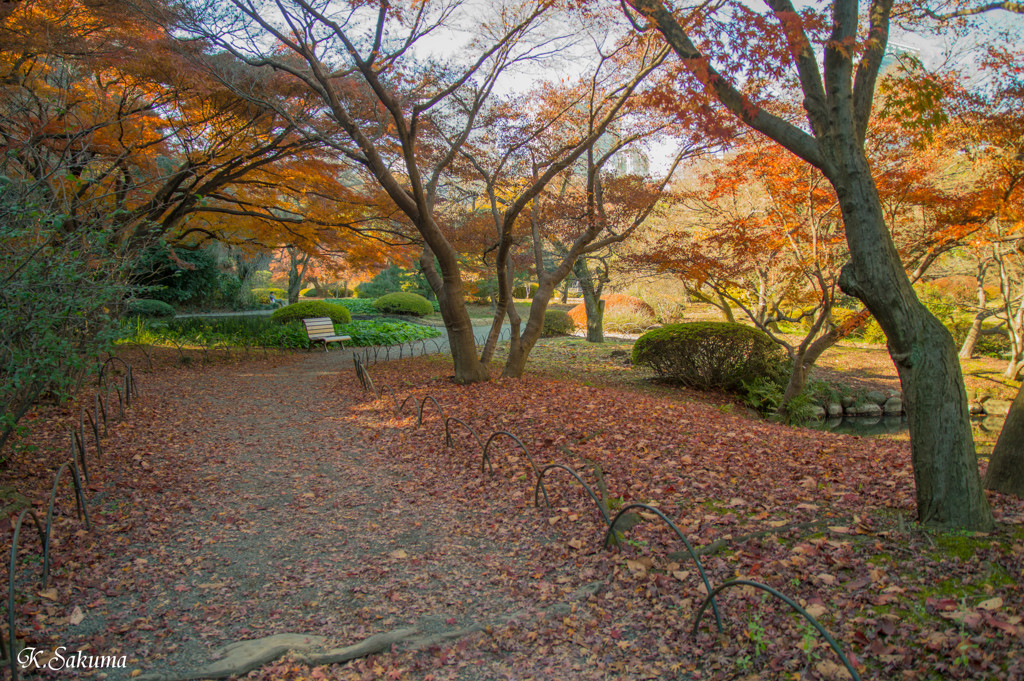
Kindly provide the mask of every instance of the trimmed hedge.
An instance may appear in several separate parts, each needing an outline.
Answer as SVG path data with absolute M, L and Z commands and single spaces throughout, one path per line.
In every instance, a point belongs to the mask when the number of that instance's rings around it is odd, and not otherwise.
M 169 304 L 160 300 L 144 299 L 131 300 L 127 305 L 126 310 L 127 316 L 160 317 L 172 317 L 176 314 L 174 308 Z
M 786 355 L 782 349 L 761 331 L 738 323 L 720 322 L 693 322 L 663 326 L 646 333 L 634 344 L 632 358 L 635 365 L 649 366 L 661 376 L 700 390 L 716 390 L 739 391 L 744 383 L 765 377 L 777 378 L 785 371 Z
M 271 317 L 274 321 L 282 324 L 307 318 L 328 317 L 336 324 L 343 324 L 351 322 L 351 316 L 348 310 L 342 306 L 321 301 L 301 301 L 296 303 L 282 307 L 274 311 Z
M 544 323 L 542 331 L 543 335 L 547 336 L 566 335 L 570 334 L 574 328 L 573 321 L 565 311 L 559 310 L 545 310 L 544 317 Z
M 278 300 L 288 301 L 288 294 L 286 290 L 278 288 L 253 288 L 251 292 L 260 304 L 265 305 L 271 304 L 269 297 L 272 293 Z
M 429 300 L 417 294 L 408 292 L 397 292 L 384 295 L 376 299 L 373 304 L 379 312 L 391 314 L 407 314 L 417 316 L 428 316 L 434 311 L 434 307 Z

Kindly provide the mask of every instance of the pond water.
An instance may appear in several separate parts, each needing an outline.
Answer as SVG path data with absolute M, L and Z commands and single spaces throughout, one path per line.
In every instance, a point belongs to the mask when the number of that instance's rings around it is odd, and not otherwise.
M 844 417 L 827 419 L 804 424 L 808 428 L 850 435 L 869 436 L 899 435 L 908 432 L 908 423 L 905 415 L 899 416 L 865 417 Z M 979 452 L 990 452 L 1005 422 L 1005 416 L 987 416 L 983 418 L 972 418 L 972 428 L 976 446 Z

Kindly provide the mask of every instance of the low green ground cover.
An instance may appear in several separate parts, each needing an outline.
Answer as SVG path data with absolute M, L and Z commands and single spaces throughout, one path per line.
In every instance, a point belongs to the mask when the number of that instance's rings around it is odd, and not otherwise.
M 243 316 L 195 317 L 155 321 L 135 318 L 124 324 L 122 342 L 132 342 L 147 345 L 183 345 L 206 346 L 224 344 L 234 346 L 290 348 L 305 348 L 309 343 L 301 322 L 277 323 L 267 317 Z M 358 320 L 346 324 L 336 325 L 336 331 L 353 339 L 347 345 L 357 346 L 390 345 L 440 336 L 440 332 L 433 328 L 400 321 Z

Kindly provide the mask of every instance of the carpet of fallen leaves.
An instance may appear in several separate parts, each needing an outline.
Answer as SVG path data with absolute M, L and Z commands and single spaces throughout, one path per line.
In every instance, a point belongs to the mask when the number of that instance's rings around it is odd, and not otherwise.
M 571 380 L 542 376 L 455 387 L 436 357 L 371 366 L 373 380 L 386 388 L 380 400 L 363 392 L 341 353 L 284 355 L 190 367 L 165 365 L 140 377 L 144 397 L 106 437 L 103 463 L 95 463 L 89 494 L 95 531 L 81 530 L 68 492 L 54 543 L 54 578 L 51 591 L 33 590 L 38 561 L 19 563 L 18 633 L 37 646 L 66 645 L 96 653 L 129 655 L 127 678 L 134 670 L 168 672 L 196 669 L 219 645 L 285 631 L 330 636 L 339 646 L 403 626 L 417 626 L 432 642 L 339 666 L 309 668 L 285 658 L 252 673 L 249 678 L 272 679 L 829 679 L 846 677 L 837 656 L 784 604 L 750 588 L 725 591 L 718 598 L 724 632 L 706 612 L 692 637 L 693 617 L 705 593 L 696 569 L 680 541 L 651 513 L 624 534 L 620 548 L 604 548 L 604 522 L 592 501 L 567 473 L 553 469 L 544 477 L 551 507 L 534 504 L 535 472 L 529 459 L 574 467 L 590 485 L 606 487 L 612 509 L 639 501 L 655 505 L 676 523 L 698 550 L 705 548 L 704 567 L 713 586 L 739 577 L 768 584 L 797 600 L 833 633 L 865 679 L 1024 679 L 1024 503 L 1002 495 L 989 496 L 1000 526 L 990 535 L 928 532 L 913 524 L 913 483 L 906 443 L 829 434 L 768 424 L 666 393 L 584 385 L 585 369 Z M 40 507 L 66 445 L 62 426 L 77 419 L 74 406 L 38 413 L 18 445 L 4 484 L 14 484 Z M 486 440 L 492 432 L 508 431 L 529 449 L 528 458 L 509 437 L 499 436 L 489 447 L 493 473 L 481 472 L 481 449 L 467 429 L 452 423 L 452 447 L 446 447 L 442 417 L 428 399 L 420 426 L 412 400 L 397 414 L 398 400 L 433 397 L 445 415 L 460 418 Z M 27 533 L 23 553 L 38 553 Z

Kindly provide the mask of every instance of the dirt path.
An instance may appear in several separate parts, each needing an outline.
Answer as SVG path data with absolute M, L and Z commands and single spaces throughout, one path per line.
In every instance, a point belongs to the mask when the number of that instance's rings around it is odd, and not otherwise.
M 387 468 L 392 456 L 363 443 L 347 419 L 359 396 L 337 394 L 337 372 L 350 370 L 350 356 L 340 353 L 304 353 L 275 360 L 210 367 L 188 380 L 175 373 L 143 375 L 143 398 L 110 446 L 130 468 L 112 489 L 109 477 L 94 500 L 101 506 L 99 540 L 108 555 L 90 566 L 76 568 L 74 603 L 83 604 L 84 621 L 50 630 L 55 642 L 94 654 L 129 655 L 128 669 L 110 672 L 110 679 L 125 678 L 134 670 L 176 674 L 207 664 L 213 650 L 228 643 L 280 633 L 320 634 L 344 646 L 378 632 L 414 625 L 423 633 L 446 631 L 527 607 L 512 590 L 493 587 L 502 564 L 519 561 L 512 550 L 494 544 L 479 530 L 482 518 L 438 514 L 413 474 Z M 415 567 L 416 580 L 403 576 L 405 567 Z

